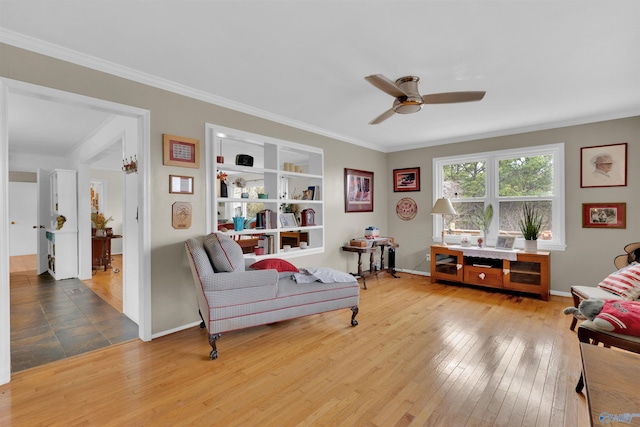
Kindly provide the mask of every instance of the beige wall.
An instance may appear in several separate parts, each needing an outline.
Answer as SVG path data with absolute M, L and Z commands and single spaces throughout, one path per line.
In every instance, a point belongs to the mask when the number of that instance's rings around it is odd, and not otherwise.
M 0 43 L 0 76 L 39 85 L 146 109 L 151 112 L 151 253 L 152 333 L 156 334 L 198 321 L 194 288 L 183 247 L 183 240 L 205 233 L 205 168 L 187 169 L 162 165 L 162 133 L 199 138 L 204 156 L 205 123 L 211 123 L 323 148 L 325 152 L 325 254 L 296 258 L 296 265 L 326 265 L 350 272 L 356 266 L 353 254 L 340 252 L 340 247 L 348 239 L 362 234 L 367 225 L 377 225 L 386 235 L 387 195 L 389 188 L 386 155 L 378 152 L 282 125 L 155 88 L 6 45 Z M 343 171 L 345 167 L 374 171 L 375 186 L 374 212 L 344 214 L 343 189 Z M 189 201 L 193 208 L 192 228 L 186 230 L 176 230 L 171 227 L 171 205 L 176 201 Z M 186 174 L 195 176 L 195 194 L 191 196 L 168 193 L 168 178 L 170 174 Z
M 367 225 L 379 226 L 382 235 L 393 235 L 401 246 L 397 253 L 397 265 L 400 269 L 429 271 L 424 256 L 431 242 L 432 217 L 429 213 L 432 203 L 432 158 L 441 156 L 561 142 L 566 143 L 567 251 L 552 253 L 552 290 L 567 291 L 573 283 L 590 284 L 613 269 L 612 259 L 627 242 L 640 240 L 640 227 L 633 218 L 640 205 L 633 183 L 638 182 L 638 170 L 630 166 L 627 187 L 600 189 L 579 189 L 579 147 L 629 142 L 629 164 L 636 164 L 640 158 L 640 118 L 625 119 L 421 149 L 385 154 L 272 122 L 16 48 L 0 44 L 0 76 L 151 110 L 151 251 L 152 327 L 154 335 L 198 321 L 195 305 L 195 294 L 182 243 L 187 238 L 205 233 L 205 167 L 197 170 L 162 166 L 162 134 L 166 133 L 201 139 L 204 146 L 206 122 L 323 148 L 325 153 L 325 216 L 326 250 L 324 254 L 294 259 L 297 266 L 326 265 L 345 271 L 354 271 L 356 255 L 340 252 L 341 245 L 350 238 L 360 236 Z M 344 213 L 343 194 L 343 171 L 345 167 L 374 171 L 374 213 Z M 627 201 L 627 230 L 582 229 L 580 211 L 582 202 L 616 202 Z M 395 204 L 408 193 L 394 193 L 390 185 L 392 169 L 421 166 L 422 181 L 420 192 L 409 194 L 418 202 L 418 216 L 410 221 L 402 221 L 395 215 Z M 176 201 L 189 201 L 194 208 L 192 227 L 187 230 L 174 230 L 171 225 L 171 205 Z M 187 174 L 195 177 L 195 194 L 191 196 L 168 194 L 168 174 Z
M 388 169 L 421 166 L 422 183 L 420 192 L 410 193 L 389 193 L 388 222 L 389 232 L 403 245 L 398 252 L 398 268 L 429 271 L 429 266 L 425 261 L 425 255 L 432 240 L 432 217 L 429 213 L 433 202 L 432 159 L 437 157 L 565 142 L 566 241 L 567 247 L 565 251 L 554 251 L 551 256 L 551 290 L 569 292 L 571 284 L 593 285 L 614 269 L 613 257 L 623 252 L 624 245 L 630 242 L 640 241 L 640 225 L 634 215 L 640 211 L 640 201 L 636 184 L 640 179 L 640 171 L 636 166 L 640 160 L 640 117 L 630 118 L 480 140 L 389 154 Z M 580 147 L 622 143 L 628 142 L 628 187 L 580 188 Z M 595 202 L 627 202 L 627 229 L 602 229 L 582 228 L 581 204 Z M 418 205 L 418 214 L 415 219 L 406 222 L 398 218 L 394 210 L 396 202 L 405 196 L 414 198 Z

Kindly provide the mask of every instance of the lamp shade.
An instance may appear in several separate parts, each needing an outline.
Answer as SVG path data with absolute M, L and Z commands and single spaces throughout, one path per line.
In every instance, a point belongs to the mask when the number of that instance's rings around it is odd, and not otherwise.
M 439 198 L 436 202 L 430 214 L 440 214 L 455 215 L 457 214 L 451 203 L 449 199 L 445 198 Z

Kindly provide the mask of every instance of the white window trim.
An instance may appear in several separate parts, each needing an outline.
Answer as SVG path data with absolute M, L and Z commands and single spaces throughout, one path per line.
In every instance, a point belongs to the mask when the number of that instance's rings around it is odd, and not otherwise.
M 496 196 L 498 192 L 498 161 L 519 156 L 529 157 L 551 153 L 554 157 L 554 195 L 549 197 L 554 207 L 553 211 L 554 237 L 551 242 L 538 239 L 538 249 L 543 250 L 551 250 L 562 251 L 566 250 L 565 221 L 565 178 L 564 171 L 565 167 L 564 143 L 552 144 L 476 153 L 434 158 L 432 162 L 434 174 L 432 206 L 437 199 L 443 197 L 442 190 L 442 183 L 443 177 L 442 170 L 444 165 L 469 162 L 478 160 L 487 160 L 487 193 L 485 199 L 478 199 L 491 203 L 496 207 L 499 201 Z M 497 238 L 497 231 L 498 215 L 494 215 L 487 240 L 489 244 L 494 244 Z M 442 221 L 433 219 L 433 241 L 440 242 L 442 234 Z M 459 243 L 460 236 L 446 236 L 445 240 L 449 243 Z M 520 238 L 516 240 L 515 248 L 523 248 L 524 240 Z M 529 200 L 528 196 L 512 200 Z

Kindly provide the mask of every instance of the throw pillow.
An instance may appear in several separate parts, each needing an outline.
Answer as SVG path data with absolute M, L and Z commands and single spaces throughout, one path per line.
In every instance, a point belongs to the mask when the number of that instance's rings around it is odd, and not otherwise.
M 593 321 L 593 325 L 603 330 L 625 335 L 640 336 L 640 302 L 619 300 L 614 301 L 610 300 L 605 302 L 601 312 L 597 315 Z
M 640 297 L 640 264 L 633 264 L 628 267 L 611 274 L 601 282 L 599 283 L 598 287 L 621 297 L 628 300 L 633 300 Z
M 244 257 L 242 249 L 238 243 L 228 236 L 221 233 L 212 233 L 204 238 L 204 247 L 214 268 L 218 272 L 245 271 Z
M 266 269 L 275 269 L 279 272 L 297 272 L 299 271 L 297 267 L 285 260 L 276 258 L 268 258 L 252 264 L 249 268 L 257 270 Z

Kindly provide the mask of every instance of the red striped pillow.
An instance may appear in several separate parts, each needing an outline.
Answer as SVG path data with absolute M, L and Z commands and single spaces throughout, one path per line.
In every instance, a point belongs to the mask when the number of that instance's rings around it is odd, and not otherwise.
M 611 274 L 599 283 L 598 287 L 621 297 L 628 300 L 634 300 L 640 298 L 640 264 L 634 263 L 628 267 Z

